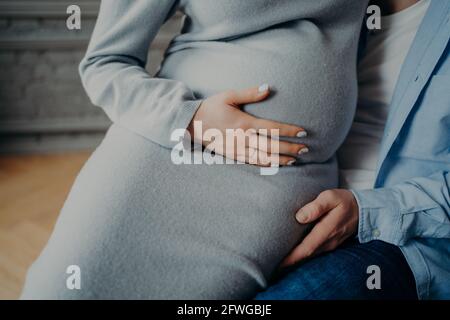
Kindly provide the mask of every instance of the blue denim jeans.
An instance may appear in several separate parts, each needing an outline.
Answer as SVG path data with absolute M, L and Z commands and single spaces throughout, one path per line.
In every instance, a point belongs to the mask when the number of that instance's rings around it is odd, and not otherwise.
M 292 300 L 365 299 L 417 299 L 414 277 L 400 249 L 396 246 L 380 241 L 374 241 L 362 244 L 352 239 L 334 251 L 321 255 L 290 269 L 267 289 L 256 296 L 256 300 Z M 374 274 L 366 269 L 373 264 L 379 267 L 381 289 L 369 289 L 367 285 L 367 279 Z

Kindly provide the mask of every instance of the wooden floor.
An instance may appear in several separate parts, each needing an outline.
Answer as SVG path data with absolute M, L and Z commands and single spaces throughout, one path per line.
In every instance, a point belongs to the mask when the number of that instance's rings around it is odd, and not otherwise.
M 0 299 L 16 299 L 20 294 L 26 272 L 29 266 L 36 258 L 46 243 L 63 203 L 77 173 L 89 156 L 89 151 L 71 154 L 19 156 L 0 156 Z

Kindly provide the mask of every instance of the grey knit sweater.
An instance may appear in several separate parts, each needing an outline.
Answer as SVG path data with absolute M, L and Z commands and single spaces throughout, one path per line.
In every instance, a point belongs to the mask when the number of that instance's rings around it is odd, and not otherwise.
M 337 170 L 334 155 L 351 126 L 356 100 L 356 56 L 358 39 L 367 0 L 215 0 L 103 0 L 96 28 L 86 56 L 80 67 L 83 83 L 92 101 L 104 109 L 114 123 L 105 139 L 82 170 L 66 202 L 49 243 L 29 272 L 22 298 L 247 298 L 264 288 L 278 263 L 301 238 L 305 230 L 295 222 L 294 215 L 297 209 L 323 190 L 337 186 Z M 269 83 L 275 93 L 267 101 L 247 106 L 245 110 L 259 117 L 300 125 L 309 132 L 306 142 L 312 151 L 302 158 L 302 165 L 282 168 L 275 176 L 262 176 L 256 167 L 248 165 L 175 165 L 170 160 L 171 134 L 175 128 L 186 128 L 202 98 L 224 90 L 244 88 Z M 154 78 L 144 70 L 149 46 L 162 24 L 178 9 L 186 14 L 182 33 L 173 40 L 158 74 Z M 82 272 L 82 290 L 67 290 L 67 265 L 79 265 Z

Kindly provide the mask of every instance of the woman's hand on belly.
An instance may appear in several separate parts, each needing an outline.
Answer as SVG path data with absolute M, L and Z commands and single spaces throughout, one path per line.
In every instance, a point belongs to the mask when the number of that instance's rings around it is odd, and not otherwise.
M 190 134 L 194 141 L 200 143 L 207 148 L 228 158 L 239 161 L 260 166 L 281 166 L 294 164 L 297 156 L 309 151 L 305 145 L 296 143 L 278 140 L 278 136 L 293 137 L 305 137 L 306 133 L 304 129 L 297 126 L 264 119 L 257 118 L 243 111 L 240 106 L 265 100 L 271 93 L 268 85 L 261 86 L 237 91 L 228 91 L 209 97 L 203 101 L 193 118 L 188 128 Z

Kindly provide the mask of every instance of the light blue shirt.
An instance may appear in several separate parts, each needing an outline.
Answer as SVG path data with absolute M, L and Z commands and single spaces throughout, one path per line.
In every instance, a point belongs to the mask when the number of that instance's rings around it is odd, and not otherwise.
M 391 105 L 380 152 L 376 183 L 373 190 L 353 191 L 360 207 L 358 236 L 361 243 L 380 240 L 399 246 L 404 254 L 415 276 L 419 299 L 450 299 L 450 61 L 449 57 L 450 19 L 450 1 L 432 0 L 431 4 L 412 45 L 402 68 Z

